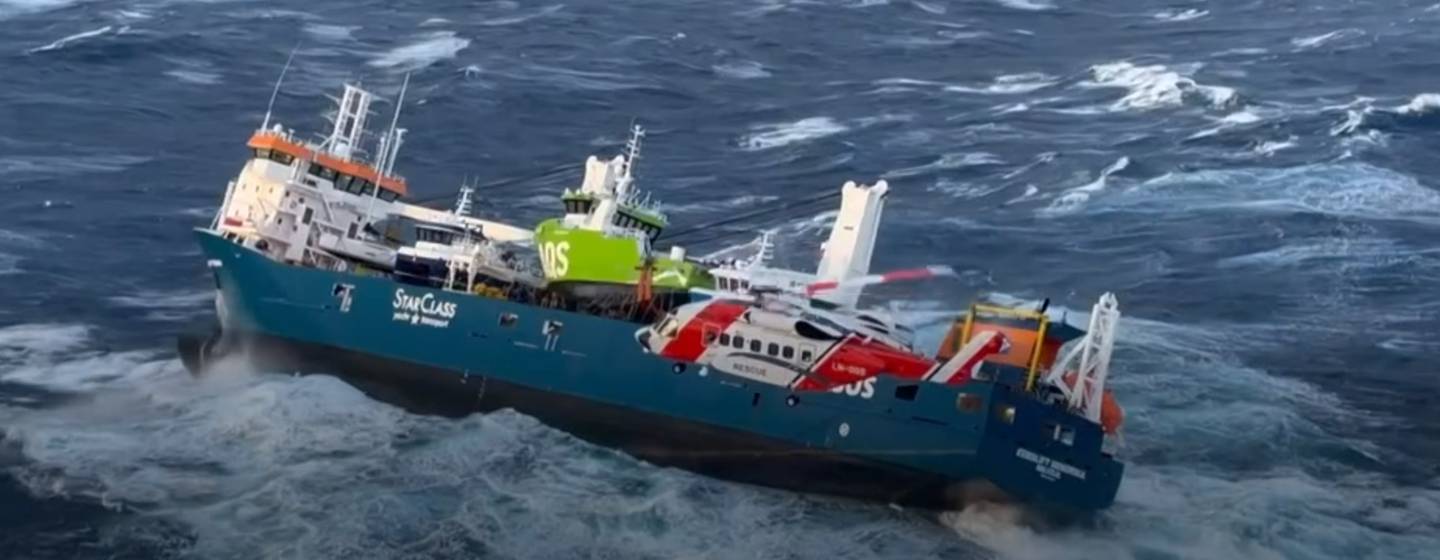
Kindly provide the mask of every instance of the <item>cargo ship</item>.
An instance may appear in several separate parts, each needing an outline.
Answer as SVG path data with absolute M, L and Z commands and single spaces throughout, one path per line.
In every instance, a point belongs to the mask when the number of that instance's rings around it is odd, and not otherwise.
M 1054 512 L 1093 512 L 1112 504 L 1125 467 L 1117 458 L 1120 412 L 1105 384 L 1119 311 L 1113 295 L 1102 295 L 1082 330 L 1059 308 L 1013 308 L 979 303 L 955 319 L 938 353 L 922 352 L 899 326 L 854 307 L 850 294 L 867 284 L 937 277 L 937 269 L 868 275 L 877 207 L 874 187 L 856 188 L 854 209 L 843 206 L 815 279 L 774 286 L 743 270 L 717 271 L 722 287 L 691 290 L 680 300 L 656 297 L 643 254 L 638 279 L 603 297 L 605 305 L 549 281 L 517 256 L 536 242 L 534 231 L 469 216 L 469 192 L 452 210 L 435 210 L 406 203 L 407 185 L 393 170 L 402 134 L 396 127 L 401 103 L 369 162 L 358 155 L 373 94 L 346 84 L 330 135 L 313 144 L 267 119 L 249 141 L 250 157 L 228 189 L 212 224 L 194 231 L 216 289 L 216 328 L 180 338 L 180 356 L 191 371 L 202 374 L 218 360 L 240 352 L 266 370 L 338 375 L 377 398 L 423 412 L 455 416 L 510 408 L 587 441 L 651 462 L 736 482 L 929 509 L 955 509 L 977 500 L 1017 501 Z

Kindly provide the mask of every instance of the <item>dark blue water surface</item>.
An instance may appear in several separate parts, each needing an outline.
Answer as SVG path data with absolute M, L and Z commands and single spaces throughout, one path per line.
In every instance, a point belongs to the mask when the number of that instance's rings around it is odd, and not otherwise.
M 0 0 L 0 473 L 0 557 L 7 558 L 1236 558 L 1431 558 L 1440 544 L 1440 117 L 1440 5 L 1434 0 L 1215 1 L 1019 0 L 618 1 L 612 2 Z M 944 262 L 963 272 L 946 284 L 883 290 L 935 339 L 940 321 L 982 290 L 1085 309 L 1104 291 L 1116 291 L 1125 314 L 1112 384 L 1125 408 L 1127 477 L 1115 507 L 1084 526 L 1034 527 L 1017 507 L 977 507 L 936 516 L 729 484 L 644 464 L 507 412 L 455 421 L 416 416 L 370 400 L 336 379 L 244 372 L 193 380 L 175 360 L 172 337 L 212 315 L 204 268 L 188 231 L 208 222 L 263 113 L 275 75 L 299 45 L 275 112 L 289 128 L 317 131 L 342 80 L 357 80 L 387 96 L 413 71 L 403 123 L 411 132 L 397 167 L 420 198 L 451 194 L 465 176 L 493 182 L 617 152 L 632 118 L 651 129 L 639 173 L 680 224 L 696 224 L 838 188 L 846 180 L 891 182 L 876 269 Z M 827 227 L 828 202 L 736 225 L 743 235 L 701 242 L 692 252 L 738 249 L 763 227 L 777 231 L 779 263 L 808 269 Z M 481 192 L 483 213 L 526 225 L 559 212 L 556 193 L 579 180 L 573 173 Z

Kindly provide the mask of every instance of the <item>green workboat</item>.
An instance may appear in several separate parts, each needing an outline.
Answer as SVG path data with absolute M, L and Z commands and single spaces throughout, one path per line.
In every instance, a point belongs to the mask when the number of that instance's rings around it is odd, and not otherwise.
M 534 237 L 548 285 L 563 292 L 586 297 L 634 294 L 639 290 L 648 294 L 684 293 L 693 288 L 712 289 L 715 281 L 705 268 L 687 260 L 683 247 L 673 247 L 667 252 L 654 251 L 652 244 L 668 224 L 668 220 L 655 201 L 635 188 L 633 170 L 638 157 L 643 130 L 636 126 L 627 145 L 626 153 L 605 162 L 592 155 L 587 160 L 583 182 L 578 190 L 567 189 L 561 196 L 565 211 L 564 217 L 543 221 L 536 228 Z

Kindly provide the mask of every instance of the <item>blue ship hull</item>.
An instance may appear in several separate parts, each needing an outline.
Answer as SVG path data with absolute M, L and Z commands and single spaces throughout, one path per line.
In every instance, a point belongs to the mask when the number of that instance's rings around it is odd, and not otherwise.
M 1100 427 L 1002 383 L 973 382 L 957 387 L 880 376 L 869 398 L 843 393 L 795 393 L 784 387 L 752 382 L 714 369 L 673 362 L 645 352 L 634 338 L 638 324 L 497 299 L 397 283 L 389 279 L 282 264 L 202 229 L 197 233 L 220 294 L 225 339 L 263 345 L 270 365 L 294 371 L 342 375 L 376 397 L 450 414 L 511 408 L 588 441 L 622 450 L 644 460 L 733 481 L 931 509 L 952 509 L 974 500 L 1014 499 L 1052 511 L 1087 512 L 1112 504 L 1124 466 L 1102 452 Z M 1074 437 L 1055 438 L 1062 429 Z

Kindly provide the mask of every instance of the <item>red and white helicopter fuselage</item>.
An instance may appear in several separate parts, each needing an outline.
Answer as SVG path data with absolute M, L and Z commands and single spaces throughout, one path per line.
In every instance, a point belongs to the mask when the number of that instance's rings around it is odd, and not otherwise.
M 647 328 L 637 331 L 637 340 L 647 351 L 676 361 L 703 365 L 740 377 L 802 391 L 830 390 L 867 398 L 873 394 L 874 378 L 881 374 L 940 383 L 963 383 L 969 379 L 975 367 L 988 356 L 1005 350 L 1005 338 L 994 332 L 979 336 L 948 361 L 943 363 L 913 351 L 905 342 L 878 334 L 857 324 L 845 313 L 814 313 L 783 302 L 758 303 L 729 299 L 715 299 L 683 305 Z

